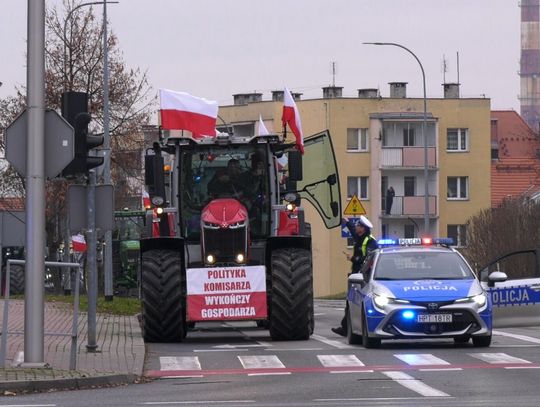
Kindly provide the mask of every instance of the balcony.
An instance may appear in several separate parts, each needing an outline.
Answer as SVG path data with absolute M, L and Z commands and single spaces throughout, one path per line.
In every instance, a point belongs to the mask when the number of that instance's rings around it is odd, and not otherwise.
M 421 145 L 417 147 L 395 147 L 387 148 L 383 147 L 382 150 L 381 167 L 384 168 L 393 167 L 424 168 L 424 149 Z M 428 166 L 433 168 L 437 167 L 435 147 L 428 147 Z
M 424 201 L 425 197 L 423 196 L 394 196 L 393 203 L 391 209 L 390 214 L 386 214 L 386 203 L 383 198 L 382 209 L 383 216 L 391 217 L 395 216 L 416 217 L 424 215 Z M 437 207 L 436 196 L 430 196 L 428 197 L 429 201 L 429 216 L 437 216 Z

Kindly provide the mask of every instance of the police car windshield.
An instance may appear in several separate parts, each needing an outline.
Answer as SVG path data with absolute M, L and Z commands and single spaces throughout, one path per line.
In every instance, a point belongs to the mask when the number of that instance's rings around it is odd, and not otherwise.
M 377 262 L 374 272 L 374 280 L 407 280 L 430 279 L 434 278 L 439 279 L 473 279 L 474 275 L 468 266 L 458 254 L 450 252 L 446 252 L 406 251 L 408 252 L 381 253 Z

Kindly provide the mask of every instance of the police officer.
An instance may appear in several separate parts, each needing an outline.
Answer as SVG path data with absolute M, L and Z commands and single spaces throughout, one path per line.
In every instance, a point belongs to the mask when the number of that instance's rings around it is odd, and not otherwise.
M 351 273 L 358 273 L 368 253 L 378 248 L 377 240 L 371 235 L 372 224 L 367 217 L 362 215 L 359 220 L 357 220 L 355 224 L 345 218 L 341 220 L 349 230 L 354 242 L 354 247 L 352 256 L 348 253 L 344 252 L 347 257 L 347 259 L 351 261 Z M 347 308 L 345 314 L 341 322 L 341 326 L 332 329 L 333 332 L 342 336 L 347 336 Z

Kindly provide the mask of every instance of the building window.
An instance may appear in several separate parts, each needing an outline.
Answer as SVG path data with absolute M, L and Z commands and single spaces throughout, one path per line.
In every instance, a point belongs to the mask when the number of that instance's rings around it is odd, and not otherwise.
M 467 225 L 462 224 L 460 225 L 447 225 L 447 237 L 452 238 L 454 242 L 454 245 L 458 246 L 463 247 L 467 246 Z
M 494 160 L 498 160 L 499 156 L 499 149 L 497 148 L 491 148 L 491 159 Z
M 447 199 L 468 199 L 468 177 L 447 177 Z
M 369 145 L 368 128 L 348 128 L 347 131 L 347 151 L 350 152 L 359 152 L 357 151 L 365 152 L 369 150 Z
M 354 194 L 360 199 L 368 199 L 368 181 L 369 177 L 362 176 L 360 177 L 347 177 L 347 197 L 351 199 Z
M 415 226 L 411 224 L 408 224 L 404 225 L 404 238 L 412 238 L 416 237 L 415 232 Z
M 416 196 L 416 177 L 412 176 L 405 176 L 404 179 L 404 196 Z
M 415 146 L 415 135 L 414 128 L 404 128 L 403 131 L 403 146 Z
M 464 128 L 448 128 L 447 131 L 447 151 L 468 151 L 468 129 Z

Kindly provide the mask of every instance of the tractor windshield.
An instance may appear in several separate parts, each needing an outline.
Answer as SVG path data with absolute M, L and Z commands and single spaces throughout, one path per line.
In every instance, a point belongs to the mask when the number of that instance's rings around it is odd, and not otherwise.
M 200 218 L 202 210 L 212 199 L 229 198 L 237 199 L 245 206 L 249 214 L 251 234 L 252 238 L 267 236 L 269 232 L 270 202 L 268 168 L 268 158 L 266 146 L 256 145 L 230 145 L 226 146 L 196 146 L 192 149 L 182 151 L 180 159 L 181 170 L 179 182 L 182 235 L 190 240 L 200 239 Z

